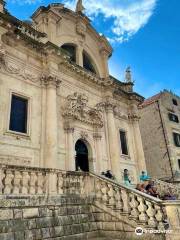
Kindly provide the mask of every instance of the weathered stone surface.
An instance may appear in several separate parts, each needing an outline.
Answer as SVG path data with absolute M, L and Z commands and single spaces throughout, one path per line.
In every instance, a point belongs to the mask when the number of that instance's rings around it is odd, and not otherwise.
M 6 220 L 13 219 L 13 210 L 9 210 L 8 208 L 8 210 L 4 209 L 2 210 L 0 210 L 0 220 Z
M 49 228 L 42 228 L 41 230 L 42 236 L 44 239 L 49 238 L 50 238 L 50 232 Z
M 3 233 L 8 232 L 9 227 L 8 222 L 9 221 L 0 221 L 0 233 Z
M 15 235 L 14 233 L 15 240 L 27 240 L 23 237 L 25 237 L 24 232 L 25 231 L 21 231 L 19 232 L 15 232 Z
M 14 240 L 14 234 L 12 233 L 4 233 L 0 234 L 0 240 Z
M 36 219 L 32 219 L 28 221 L 28 228 L 31 229 L 35 229 L 37 227 L 36 223 Z
M 42 218 L 37 218 L 36 220 L 37 228 L 43 228 L 44 226 L 44 228 L 53 226 L 53 218 L 51 217 L 46 217 Z
M 20 209 L 15 209 L 13 210 L 14 214 L 14 219 L 21 219 L 23 217 L 22 210 Z
M 10 220 L 9 223 L 9 231 L 13 231 L 14 232 L 19 231 L 23 231 L 27 229 L 28 229 L 28 224 L 26 220 L 22 219 L 13 219 L 15 220 Z
M 32 208 L 28 209 L 24 209 L 23 212 L 23 217 L 25 218 L 29 218 L 38 217 L 39 216 L 39 212 L 38 208 Z

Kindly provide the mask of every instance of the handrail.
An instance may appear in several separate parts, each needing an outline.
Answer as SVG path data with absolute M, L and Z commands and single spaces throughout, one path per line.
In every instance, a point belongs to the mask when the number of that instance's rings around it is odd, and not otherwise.
M 89 173 L 91 177 L 92 176 L 93 176 L 104 181 L 108 183 L 113 183 L 111 184 L 121 188 L 125 189 L 129 192 L 132 192 L 143 197 L 145 197 L 150 200 L 156 203 L 160 203 L 164 202 L 162 200 L 155 197 L 154 197 L 142 192 L 130 187 L 124 185 L 120 183 L 117 183 L 117 182 L 105 177 L 97 175 L 91 172 Z

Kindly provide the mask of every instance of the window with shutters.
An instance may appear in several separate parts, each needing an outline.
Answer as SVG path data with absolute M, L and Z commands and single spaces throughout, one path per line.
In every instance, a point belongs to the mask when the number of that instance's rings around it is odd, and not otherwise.
M 11 102 L 10 117 L 9 130 L 15 132 L 26 134 L 27 134 L 27 130 L 28 106 L 28 99 L 24 98 L 14 94 L 12 94 Z
M 175 133 L 174 131 L 173 135 L 174 141 L 175 146 L 180 147 L 180 134 L 179 133 Z
M 123 155 L 128 155 L 128 150 L 127 139 L 126 132 L 122 130 L 120 130 L 120 137 L 121 147 L 121 151 Z

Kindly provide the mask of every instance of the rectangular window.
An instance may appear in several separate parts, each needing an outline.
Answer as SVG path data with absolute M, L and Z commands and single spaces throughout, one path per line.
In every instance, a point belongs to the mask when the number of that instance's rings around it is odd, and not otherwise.
M 180 147 L 180 134 L 176 133 L 173 133 L 173 135 L 175 146 Z
M 170 113 L 167 115 L 169 116 L 169 120 L 174 122 L 179 123 L 179 120 L 177 115 Z
M 122 154 L 127 155 L 128 155 L 128 151 L 127 142 L 126 132 L 124 131 L 120 131 L 120 135 L 121 147 Z
M 20 97 L 16 95 L 12 95 L 11 104 L 10 119 L 9 130 L 17 132 L 26 134 L 27 132 L 27 126 L 28 108 L 28 100 L 24 98 Z

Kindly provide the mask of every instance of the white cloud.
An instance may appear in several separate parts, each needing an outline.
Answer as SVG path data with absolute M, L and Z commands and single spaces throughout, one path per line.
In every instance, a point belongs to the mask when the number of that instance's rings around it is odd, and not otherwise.
M 127 41 L 135 34 L 146 24 L 147 24 L 149 20 L 153 13 L 157 0 L 83 0 L 83 3 L 86 9 L 86 14 L 90 17 L 94 19 L 100 14 L 102 14 L 104 18 L 103 20 L 107 20 L 112 19 L 113 23 L 111 29 L 110 28 L 111 33 L 110 34 L 109 39 L 112 43 L 117 42 L 122 42 Z M 63 0 L 66 6 L 75 10 L 76 0 Z
M 7 0 L 7 4 L 8 2 L 11 3 L 16 3 L 22 5 L 23 5 L 30 4 L 28 5 L 35 4 L 43 1 L 41 0 Z

